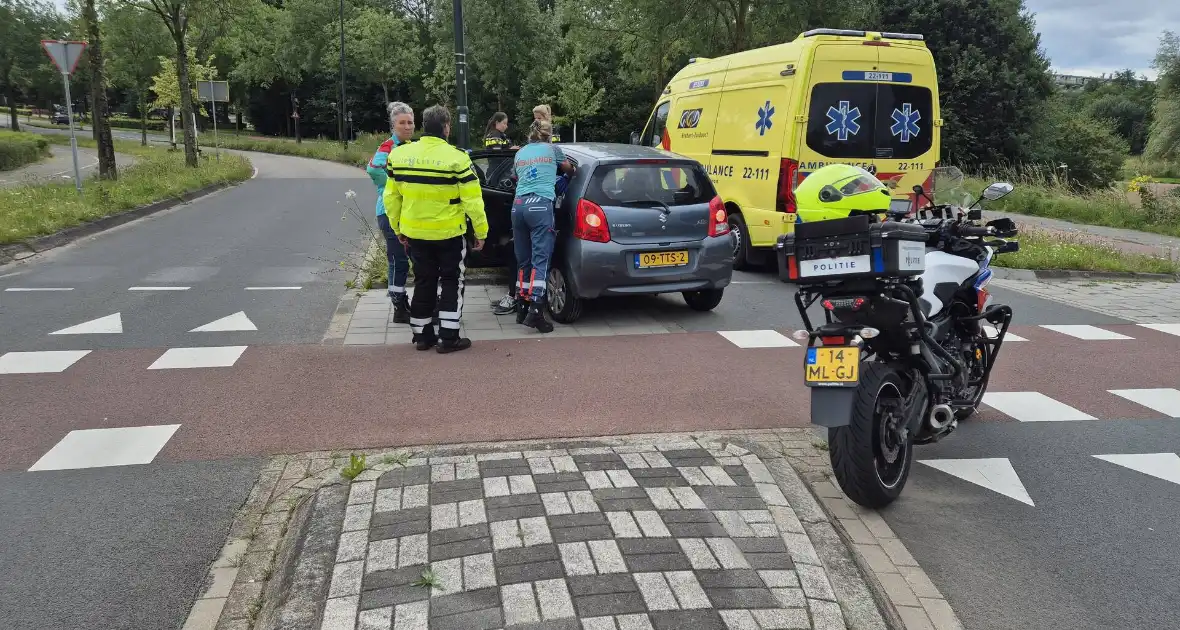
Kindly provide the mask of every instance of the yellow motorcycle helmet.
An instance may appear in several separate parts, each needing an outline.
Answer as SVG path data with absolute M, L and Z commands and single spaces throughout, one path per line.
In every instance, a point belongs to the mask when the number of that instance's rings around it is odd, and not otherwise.
M 807 222 L 846 218 L 856 211 L 883 215 L 889 210 L 891 201 L 890 191 L 880 180 L 863 168 L 847 164 L 830 164 L 819 169 L 805 178 L 794 191 L 799 222 Z

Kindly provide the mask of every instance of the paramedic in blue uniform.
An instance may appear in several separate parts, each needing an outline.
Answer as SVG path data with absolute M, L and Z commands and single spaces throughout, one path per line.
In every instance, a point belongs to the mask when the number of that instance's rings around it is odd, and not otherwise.
M 556 236 L 555 230 L 554 203 L 557 197 L 558 169 L 572 176 L 574 170 L 559 147 L 551 142 L 552 125 L 547 121 L 537 120 L 532 123 L 529 133 L 529 144 L 517 152 L 514 161 L 514 169 L 518 180 L 512 214 L 515 255 L 518 262 L 517 282 L 520 305 L 517 316 L 518 323 L 534 328 L 543 333 L 552 332 L 553 326 L 545 317 L 545 294 L 547 274 Z

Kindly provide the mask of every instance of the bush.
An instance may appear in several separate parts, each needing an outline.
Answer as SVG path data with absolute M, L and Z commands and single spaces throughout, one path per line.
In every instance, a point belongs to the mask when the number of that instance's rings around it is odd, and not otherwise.
M 999 267 L 1044 270 L 1063 270 L 1176 274 L 1180 273 L 1180 261 L 1169 258 L 1127 253 L 1099 239 L 1079 234 L 1051 232 L 1021 225 L 1020 234 L 1014 239 L 1020 243 L 1020 251 L 997 256 L 993 264 Z
M 1087 189 L 1106 188 L 1120 176 L 1129 150 L 1129 143 L 1115 134 L 1109 122 L 1096 120 L 1086 113 L 1069 107 L 1062 101 L 1054 101 L 1048 106 L 1047 115 L 1036 130 L 1037 144 L 1035 159 L 1036 163 L 1050 165 L 1054 168 L 1065 165 L 1064 176 L 1072 185 Z
M 12 170 L 35 162 L 50 155 L 49 141 L 42 136 L 37 134 L 0 130 L 0 171 Z
M 1138 176 L 1146 176 L 1156 179 L 1176 179 L 1180 184 L 1180 162 L 1155 159 L 1150 159 L 1143 157 L 1133 157 L 1126 160 L 1123 169 L 1123 178 L 1128 180 Z
M 365 166 L 378 147 L 389 136 L 373 134 L 361 134 L 355 142 L 350 142 L 346 150 L 339 142 L 326 140 L 304 139 L 300 144 L 289 138 L 268 138 L 256 136 L 236 136 L 227 134 L 221 137 L 220 145 L 225 148 L 327 160 L 361 167 Z M 212 145 L 211 133 L 203 138 L 206 144 Z

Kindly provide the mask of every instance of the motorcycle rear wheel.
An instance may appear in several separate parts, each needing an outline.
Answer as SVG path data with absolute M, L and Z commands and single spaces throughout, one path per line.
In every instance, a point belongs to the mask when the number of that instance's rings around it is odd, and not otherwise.
M 872 509 L 884 507 L 899 497 L 908 478 L 912 463 L 913 438 L 905 432 L 903 381 L 895 368 L 879 363 L 862 363 L 861 380 L 858 386 L 849 425 L 829 430 L 829 456 L 838 484 L 848 497 L 859 505 Z

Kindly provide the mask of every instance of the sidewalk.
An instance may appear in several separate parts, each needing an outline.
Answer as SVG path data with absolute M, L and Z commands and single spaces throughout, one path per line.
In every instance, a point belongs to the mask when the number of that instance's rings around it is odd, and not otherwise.
M 1069 234 L 1079 234 L 1106 241 L 1112 246 L 1127 253 L 1142 254 L 1165 257 L 1180 258 L 1180 238 L 1134 230 L 1079 224 L 1062 220 L 1024 215 L 1006 212 L 1001 213 L 985 211 L 985 220 L 1006 217 L 1020 224 L 1027 225 L 1045 230 Z
M 368 454 L 369 468 L 350 482 L 337 472 L 348 460 L 341 454 L 317 453 L 276 458 L 266 467 L 238 519 L 183 630 L 366 630 L 535 628 L 605 630 L 690 628 L 696 630 L 960 628 L 947 603 L 878 515 L 850 505 L 826 479 L 827 456 L 810 428 L 685 435 L 662 434 L 565 442 L 488 443 Z

